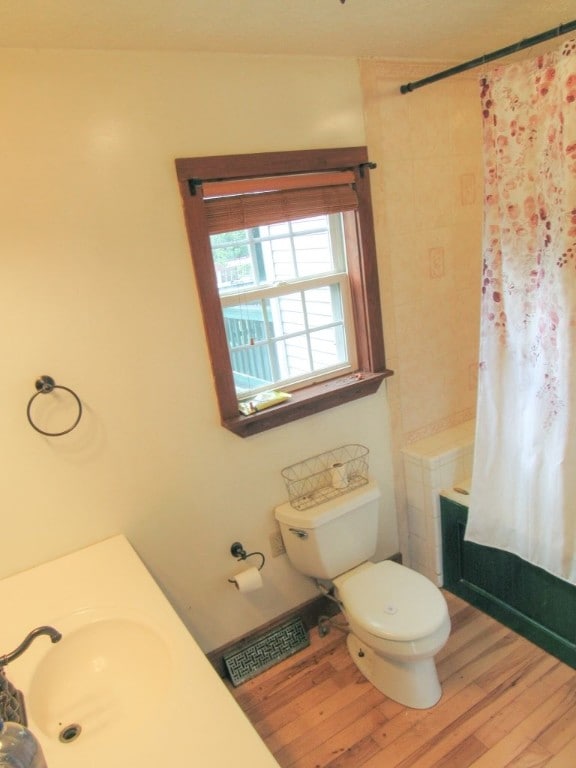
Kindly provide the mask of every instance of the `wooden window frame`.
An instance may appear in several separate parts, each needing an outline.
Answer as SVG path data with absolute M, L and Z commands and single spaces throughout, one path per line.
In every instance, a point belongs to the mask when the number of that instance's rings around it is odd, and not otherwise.
M 337 149 L 311 150 L 176 159 L 176 168 L 183 204 L 185 221 L 201 307 L 222 425 L 239 436 L 246 437 L 374 393 L 384 379 L 394 373 L 386 368 L 369 175 L 369 164 L 366 146 Z M 347 227 L 345 233 L 358 362 L 357 371 L 324 381 L 306 385 L 292 391 L 290 400 L 246 417 L 239 412 L 210 241 L 202 184 L 215 181 L 269 177 L 279 175 L 326 172 L 331 171 L 353 171 L 358 207 L 354 212 L 355 228 Z

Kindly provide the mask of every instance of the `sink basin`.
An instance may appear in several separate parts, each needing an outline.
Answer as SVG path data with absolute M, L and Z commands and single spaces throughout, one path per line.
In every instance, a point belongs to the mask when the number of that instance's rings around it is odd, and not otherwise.
M 119 535 L 0 581 L 0 598 L 6 615 L 0 625 L 0 649 L 15 648 L 33 627 L 49 624 L 62 633 L 62 639 L 53 645 L 47 637 L 37 637 L 25 652 L 9 664 L 9 681 L 24 694 L 30 729 L 40 741 L 49 768 L 107 768 L 193 765 L 223 768 L 242 764 L 257 768 L 278 768 L 278 763 L 269 752 L 124 535 Z
M 104 730 L 122 728 L 124 733 L 140 724 L 162 705 L 168 693 L 172 676 L 172 661 L 168 646 L 153 628 L 141 622 L 123 618 L 112 618 L 92 621 L 68 632 L 65 629 L 66 620 L 60 623 L 63 636 L 58 644 L 51 645 L 34 671 L 26 697 L 27 714 L 47 736 L 59 738 L 64 742 L 79 738 L 83 742 Z

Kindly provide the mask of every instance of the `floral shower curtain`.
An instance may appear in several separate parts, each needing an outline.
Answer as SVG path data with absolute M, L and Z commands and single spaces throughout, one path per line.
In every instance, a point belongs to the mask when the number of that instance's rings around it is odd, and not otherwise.
M 555 51 L 533 59 L 496 68 L 480 81 L 484 128 L 485 191 L 483 289 L 477 422 L 471 501 L 466 540 L 509 551 L 567 581 L 576 583 L 576 40 L 569 41 Z

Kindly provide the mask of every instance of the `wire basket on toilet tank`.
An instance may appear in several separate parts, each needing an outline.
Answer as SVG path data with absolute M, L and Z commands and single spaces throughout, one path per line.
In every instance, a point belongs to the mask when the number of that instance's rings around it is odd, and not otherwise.
M 290 504 L 298 510 L 307 509 L 349 492 L 368 483 L 369 451 L 366 447 L 359 444 L 349 444 L 309 458 L 283 469 L 282 473 L 288 492 Z

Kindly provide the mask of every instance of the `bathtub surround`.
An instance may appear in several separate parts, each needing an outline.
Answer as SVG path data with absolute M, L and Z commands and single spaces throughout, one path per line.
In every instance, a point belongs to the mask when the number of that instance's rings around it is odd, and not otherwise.
M 466 540 L 512 553 L 576 586 L 576 421 L 574 337 L 576 306 L 576 102 L 576 38 L 539 57 L 500 67 L 484 75 L 480 97 L 484 114 L 485 214 L 482 317 L 478 409 L 472 496 Z
M 549 573 L 508 552 L 466 541 L 464 534 L 467 525 L 469 497 L 452 491 L 442 493 L 441 507 L 444 583 L 445 589 L 463 598 L 576 669 L 576 586 Z
M 403 451 L 406 489 L 408 502 L 409 554 L 413 567 L 440 585 L 479 608 L 572 666 L 576 668 L 576 587 L 509 553 L 464 540 L 471 493 L 471 473 L 474 457 L 475 422 L 471 421 L 408 445 Z M 505 513 L 500 503 L 499 512 Z
M 408 546 L 407 553 L 411 567 L 423 574 L 439 586 L 443 586 L 442 538 L 440 508 L 440 494 L 443 489 L 448 489 L 471 475 L 473 458 L 475 422 L 471 420 L 460 425 L 410 444 L 402 450 L 407 507 Z

